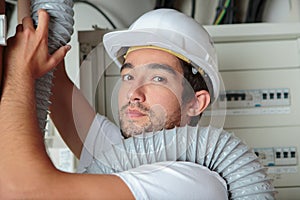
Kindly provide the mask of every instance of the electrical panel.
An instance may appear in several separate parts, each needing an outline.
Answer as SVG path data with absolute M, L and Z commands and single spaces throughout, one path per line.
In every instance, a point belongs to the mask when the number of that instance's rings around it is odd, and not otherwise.
M 255 154 L 259 157 L 261 161 L 264 166 L 290 166 L 297 165 L 298 163 L 297 147 L 293 146 L 289 146 L 291 147 L 279 147 L 259 148 L 254 148 L 254 150 Z
M 223 80 L 225 91 L 221 91 L 220 96 L 216 102 L 214 110 L 226 110 L 224 129 L 233 132 L 247 144 L 251 147 L 266 168 L 269 175 L 274 180 L 274 184 L 278 192 L 277 199 L 298 199 L 300 195 L 300 169 L 299 165 L 300 133 L 300 27 L 300 23 L 282 24 L 275 24 L 262 23 L 258 24 L 251 24 L 216 26 L 210 26 L 206 27 L 208 31 L 212 36 L 216 46 L 219 62 L 219 68 L 220 74 Z M 219 112 L 215 112 L 207 111 L 203 117 L 203 123 L 207 123 L 212 115 L 218 115 Z
M 267 88 L 265 89 L 238 90 L 226 90 L 226 92 L 220 94 L 220 96 L 217 102 L 217 107 L 220 109 L 227 109 L 226 115 L 243 115 L 277 114 L 290 113 L 290 88 Z

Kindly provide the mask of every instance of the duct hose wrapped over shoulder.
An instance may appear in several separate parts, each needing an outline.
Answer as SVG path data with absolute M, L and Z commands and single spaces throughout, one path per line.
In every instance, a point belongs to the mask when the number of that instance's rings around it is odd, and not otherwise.
M 226 182 L 230 199 L 240 200 L 273 199 L 276 193 L 272 185 L 272 180 L 266 175 L 266 168 L 261 165 L 253 151 L 238 138 L 222 129 L 218 129 L 213 127 L 191 127 L 187 126 L 169 130 L 165 130 L 153 133 L 148 133 L 141 136 L 136 136 L 126 139 L 120 144 L 114 145 L 107 151 L 103 152 L 99 152 L 95 155 L 91 165 L 86 168 L 86 173 L 103 173 L 107 174 L 125 171 L 146 164 L 167 161 L 184 161 L 196 163 L 206 167 L 212 171 L 217 172 Z
M 49 1 L 45 0 L 31 0 L 31 10 L 32 18 L 35 24 L 38 25 L 38 10 L 43 9 L 47 11 L 50 16 L 48 41 L 49 51 L 50 55 L 52 53 L 60 47 L 66 45 L 70 40 L 71 36 L 73 32 L 74 19 L 73 18 L 74 14 L 73 7 L 73 0 L 53 0 Z M 53 70 L 36 81 L 36 97 L 39 126 L 44 133 L 47 120 L 48 111 L 50 103 L 49 99 L 51 95 L 52 80 L 53 76 Z

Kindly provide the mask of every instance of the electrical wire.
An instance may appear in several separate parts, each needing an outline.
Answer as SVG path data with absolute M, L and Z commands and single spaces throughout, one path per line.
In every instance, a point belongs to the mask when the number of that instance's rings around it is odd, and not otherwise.
M 230 5 L 230 11 L 228 15 L 228 23 L 231 24 L 233 23 L 234 15 L 234 0 L 231 0 Z
M 175 2 L 177 0 L 156 0 L 155 8 L 153 9 L 166 8 L 174 8 Z
M 195 14 L 196 4 L 196 0 L 192 0 L 192 4 L 191 17 L 194 18 L 195 18 Z
M 154 9 L 160 8 L 162 4 L 162 1 L 160 0 L 156 0 L 156 3 Z
M 248 23 L 262 22 L 262 18 L 264 9 L 266 2 L 266 0 L 250 0 L 248 4 L 248 8 L 245 22 Z
M 163 8 L 174 8 L 175 6 L 176 0 L 156 0 L 155 6 L 154 9 Z M 191 0 L 191 15 L 189 15 L 193 18 L 195 18 L 196 4 L 196 0 Z
M 217 17 L 214 23 L 214 25 L 216 25 L 220 24 L 220 23 L 224 17 L 224 16 L 229 5 L 231 1 L 230 0 L 226 0 L 223 6 L 222 5 L 222 9 L 221 11 Z
M 174 8 L 175 6 L 174 7 L 176 0 L 165 0 L 165 1 L 164 7 L 167 8 Z
M 88 2 L 89 1 L 79 0 L 74 0 L 74 3 L 84 3 L 94 8 L 100 13 L 102 14 L 100 15 L 104 15 L 103 16 L 109 23 L 112 27 L 114 29 L 118 28 L 116 26 L 110 18 L 98 7 L 92 3 Z

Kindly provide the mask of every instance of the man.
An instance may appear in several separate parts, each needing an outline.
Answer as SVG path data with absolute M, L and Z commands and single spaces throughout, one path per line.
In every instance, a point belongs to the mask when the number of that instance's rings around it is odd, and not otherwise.
M 119 95 L 119 109 L 121 125 L 121 129 L 101 115 L 97 115 L 67 77 L 63 67 L 58 68 L 53 93 L 52 117 L 66 142 L 72 150 L 80 159 L 79 172 L 98 174 L 104 166 L 99 163 L 102 153 L 114 150 L 111 145 L 132 141 L 132 136 L 139 135 L 145 131 L 158 131 L 162 129 L 173 130 L 174 127 L 190 125 L 196 126 L 202 112 L 218 95 L 219 80 L 217 75 L 215 54 L 210 37 L 204 29 L 192 19 L 174 10 L 162 9 L 147 13 L 138 19 L 128 31 L 114 32 L 105 36 L 104 41 L 106 49 L 114 60 L 121 63 L 122 85 Z M 199 165 L 187 162 L 164 162 L 147 165 L 147 162 L 132 167 L 132 160 L 127 160 L 124 168 L 129 171 L 113 170 L 109 172 L 118 172 L 111 175 L 72 175 L 59 172 L 49 165 L 49 160 L 42 149 L 38 149 L 41 154 L 27 154 L 21 158 L 15 148 L 32 149 L 31 144 L 39 144 L 36 129 L 31 136 L 32 141 L 25 139 L 21 146 L 18 140 L 9 146 L 14 154 L 3 155 L 4 161 L 0 164 L 8 166 L 16 161 L 8 158 L 17 157 L 29 166 L 15 175 L 13 167 L 4 177 L 23 177 L 31 183 L 25 188 L 16 188 L 17 182 L 11 181 L 8 195 L 26 193 L 26 197 L 30 198 L 37 191 L 43 198 L 48 191 L 55 191 L 54 195 L 58 197 L 94 198 L 99 197 L 108 198 L 167 199 L 171 198 L 186 199 L 197 199 L 201 197 L 205 199 L 227 199 L 227 188 L 237 188 L 229 193 L 235 197 L 246 195 L 243 190 L 253 191 L 248 195 L 263 198 L 273 198 L 273 189 L 266 176 L 265 171 L 245 145 L 239 145 L 238 152 L 244 152 L 243 156 L 236 159 L 236 163 L 229 159 L 232 165 L 226 170 L 241 168 L 227 175 L 235 177 L 245 177 L 243 181 L 236 180 L 236 184 L 227 186 L 223 178 L 217 173 Z M 32 33 L 33 37 L 37 43 L 45 45 L 31 48 L 25 45 L 29 37 L 20 30 L 12 41 L 17 41 L 18 45 L 9 45 L 6 58 L 9 62 L 4 66 L 8 69 L 17 65 L 16 71 L 23 71 L 23 65 L 36 67 L 49 65 L 48 61 L 42 57 L 33 56 L 36 51 L 46 51 L 45 43 L 38 42 L 47 36 L 39 37 L 38 33 L 45 29 L 45 18 L 41 18 L 37 31 Z M 15 65 L 13 58 L 26 56 L 19 53 L 26 49 L 31 49 L 25 53 L 31 58 L 24 63 Z M 3 142 L 11 139 L 18 131 L 20 127 L 16 126 L 11 130 L 7 130 L 4 125 L 4 132 L 9 132 L 10 137 L 3 138 Z M 228 134 L 222 134 L 226 139 L 219 142 L 222 146 L 230 137 L 230 142 L 237 143 L 241 142 Z M 11 73 L 6 76 L 6 83 L 16 80 L 20 73 Z M 28 126 L 20 132 L 27 132 L 36 126 L 35 121 L 31 122 L 29 117 Z M 25 89 L 18 93 L 6 93 L 5 97 L 23 96 Z M 260 188 L 252 184 L 252 189 L 247 182 L 259 178 Z M 225 150 L 219 158 L 229 158 L 236 155 L 228 155 Z M 34 69 L 28 74 L 35 74 L 35 78 L 40 76 L 39 70 Z M 32 30 L 32 25 L 28 26 L 26 17 L 21 24 Z M 13 101 L 9 101 L 14 109 L 24 110 L 15 105 Z M 2 116 L 10 111 L 5 104 Z M 208 145 L 208 152 L 204 156 L 210 155 L 212 146 Z M 70 184 L 73 188 L 72 193 L 66 190 Z M 38 173 L 43 175 L 38 180 L 34 179 Z M 149 148 L 143 155 L 147 156 L 151 153 Z M 27 87 L 32 89 L 32 83 L 26 83 Z M 109 161 L 114 162 L 113 157 L 106 157 Z M 28 98 L 32 100 L 31 93 L 26 93 Z M 254 173 L 250 176 L 244 174 L 249 171 Z M 124 157 L 128 156 L 122 152 L 119 156 Z M 198 145 L 201 155 L 203 147 Z M 32 158 L 39 155 L 35 163 Z M 11 122 L 9 119 L 18 117 L 12 116 L 5 121 Z M 185 160 L 176 156 L 175 160 Z M 166 160 L 157 158 L 156 162 Z M 28 112 L 32 112 L 32 109 L 24 109 Z M 122 135 L 129 140 L 123 140 Z M 29 107 L 26 103 L 21 106 Z M 229 163 L 223 162 L 220 166 Z M 60 111 L 65 111 L 63 116 Z M 144 157 L 140 160 L 148 160 Z M 54 183 L 53 178 L 58 179 Z M 254 160 L 249 162 L 249 158 Z
M 123 137 L 127 137 L 145 132 L 155 131 L 188 125 L 197 126 L 201 114 L 207 107 L 218 96 L 219 82 L 216 57 L 210 36 L 198 23 L 191 18 L 174 10 L 160 9 L 146 14 L 139 18 L 128 31 L 113 32 L 104 37 L 104 44 L 110 56 L 120 64 L 122 81 L 119 96 L 119 110 L 120 128 L 110 123 L 109 131 L 103 131 L 99 135 L 96 125 L 108 121 L 101 116 L 97 115 L 75 87 L 66 74 L 63 67 L 56 71 L 54 83 L 51 111 L 51 117 L 62 136 L 77 157 L 83 156 L 81 160 L 86 160 L 85 154 L 92 157 L 91 152 L 100 152 L 107 149 L 110 143 L 115 144 L 121 142 L 120 127 Z M 91 144 L 83 146 L 83 142 L 95 142 L 93 138 L 99 138 L 99 144 L 94 150 Z M 79 168 L 87 167 L 89 163 L 81 162 Z M 171 75 L 170 80 L 164 77 Z M 122 56 L 126 56 L 125 63 Z M 89 140 L 85 141 L 88 135 Z M 60 114 L 64 110 L 64 115 Z M 82 154 L 82 150 L 87 153 Z
M 17 26 L 16 35 L 8 40 L 8 46 L 5 52 L 3 93 L 0 106 L 0 143 L 1 147 L 0 154 L 0 199 L 58 199 L 63 198 L 90 199 L 101 198 L 105 199 L 160 198 L 199 198 L 202 194 L 205 199 L 209 198 L 216 199 L 227 198 L 226 184 L 219 175 L 193 163 L 160 163 L 152 165 L 145 165 L 127 172 L 110 175 L 67 174 L 56 170 L 51 163 L 44 148 L 43 139 L 37 121 L 35 104 L 34 85 L 36 79 L 55 67 L 61 61 L 70 47 L 66 46 L 62 47 L 52 55 L 48 55 L 47 38 L 47 30 L 49 17 L 45 11 L 39 11 L 39 23 L 35 31 L 31 18 L 27 17 L 23 19 L 21 24 Z M 181 120 L 185 123 L 189 122 L 192 116 L 199 114 L 207 104 L 208 100 L 201 103 L 194 97 L 181 110 L 193 113 L 176 119 L 174 125 L 169 118 L 175 113 L 173 106 L 180 108 L 181 101 L 172 100 L 172 106 L 168 107 L 168 103 L 159 105 L 166 105 L 166 111 L 157 110 L 149 111 L 155 115 L 148 117 L 141 108 L 136 106 L 137 102 L 141 102 L 142 96 L 136 97 L 140 93 L 140 89 L 151 91 L 164 91 L 163 95 L 174 98 L 182 93 L 183 89 L 181 80 L 177 87 L 173 87 L 176 81 L 183 73 L 179 60 L 176 56 L 167 54 L 163 51 L 152 49 L 135 50 L 128 54 L 122 72 L 124 87 L 129 92 L 119 95 L 131 99 L 134 105 L 127 106 L 123 114 L 131 119 L 123 122 L 124 129 L 130 123 L 136 126 L 135 131 L 127 130 L 124 135 L 129 136 L 139 133 L 139 127 L 145 123 L 149 125 L 147 130 L 157 130 L 163 128 L 167 124 L 160 121 L 171 122 L 169 128 L 179 125 Z M 140 77 L 144 65 L 150 71 L 155 70 L 157 74 L 152 74 L 137 91 L 131 84 L 137 80 L 141 81 Z M 71 146 L 76 155 L 80 155 L 82 144 L 79 137 L 68 139 L 74 144 L 80 144 Z M 136 179 L 140 181 L 141 190 L 146 185 L 147 196 L 143 191 L 133 191 Z M 85 133 L 94 117 L 88 113 L 86 119 L 87 125 L 80 126 Z M 149 120 L 155 122 L 157 118 L 160 122 L 158 127 Z M 151 53 L 151 60 L 143 55 L 145 53 Z M 163 186 L 169 191 L 158 190 Z M 138 59 L 133 59 L 134 54 L 139 55 Z M 160 60 L 162 55 L 166 57 L 165 61 Z M 209 99 L 205 91 L 203 96 Z M 154 98 L 153 105 L 158 105 Z M 156 190 L 151 186 L 156 183 Z M 144 173 L 148 171 L 153 172 L 150 174 Z M 148 183 L 149 177 L 153 182 Z M 215 192 L 209 188 L 216 188 Z

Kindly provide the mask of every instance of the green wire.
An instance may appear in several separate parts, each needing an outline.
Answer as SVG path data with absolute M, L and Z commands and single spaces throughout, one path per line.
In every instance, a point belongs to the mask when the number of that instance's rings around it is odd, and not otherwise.
M 214 25 L 218 25 L 220 23 L 224 16 L 226 12 L 227 7 L 228 8 L 230 1 L 231 0 L 226 0 L 225 5 L 224 3 L 224 7 L 216 20 L 214 24 Z

